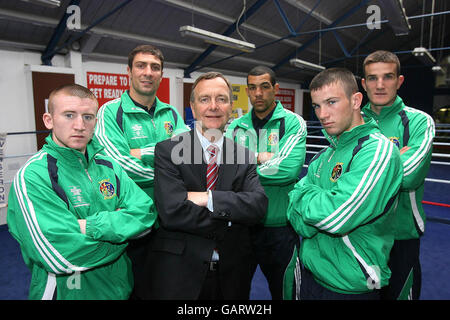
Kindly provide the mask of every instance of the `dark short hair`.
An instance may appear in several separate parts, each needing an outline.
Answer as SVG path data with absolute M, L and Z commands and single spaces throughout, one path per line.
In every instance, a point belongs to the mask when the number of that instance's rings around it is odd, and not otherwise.
M 139 53 L 145 53 L 153 55 L 158 58 L 161 62 L 161 70 L 163 70 L 164 62 L 164 57 L 160 49 L 159 49 L 152 45 L 140 45 L 132 50 L 129 54 L 128 57 L 128 65 L 131 71 L 135 56 Z
M 400 62 L 396 54 L 395 54 L 391 52 L 382 50 L 378 50 L 370 54 L 364 59 L 363 66 L 363 71 L 365 75 L 365 66 L 373 63 L 383 62 L 381 63 L 394 63 L 396 66 L 396 72 L 398 77 L 400 74 Z
M 247 77 L 247 85 L 248 83 L 248 76 L 258 76 L 266 74 L 269 74 L 270 78 L 270 81 L 273 87 L 276 83 L 276 77 L 275 72 L 271 69 L 265 66 L 256 66 L 249 71 Z
M 345 68 L 331 68 L 323 71 L 316 75 L 311 82 L 309 87 L 310 91 L 315 91 L 320 89 L 325 86 L 337 83 L 341 83 L 343 87 L 347 97 L 350 98 L 352 94 L 358 92 L 358 86 L 355 78 L 352 72 Z
M 229 91 L 230 104 L 233 100 L 233 92 L 232 87 L 229 81 L 228 80 L 222 73 L 218 72 L 215 72 L 211 71 L 213 72 L 208 72 L 201 75 L 196 79 L 193 85 L 191 90 L 190 101 L 193 102 L 195 101 L 195 94 L 194 92 L 196 87 L 200 81 L 204 80 L 208 80 L 218 78 L 222 78 L 226 83 L 228 87 Z
M 90 99 L 96 101 L 98 104 L 98 102 L 94 94 L 87 88 L 83 86 L 76 84 L 67 84 L 59 87 L 55 89 L 50 93 L 48 103 L 48 109 L 49 113 L 52 113 L 54 108 L 53 103 L 54 97 L 58 94 L 65 94 L 63 95 L 78 97 L 82 99 Z

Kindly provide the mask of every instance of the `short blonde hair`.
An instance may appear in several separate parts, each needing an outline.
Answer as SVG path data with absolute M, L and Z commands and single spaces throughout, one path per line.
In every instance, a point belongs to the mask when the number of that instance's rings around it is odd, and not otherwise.
M 48 111 L 51 115 L 52 114 L 54 110 L 54 101 L 53 103 L 54 97 L 58 94 L 63 94 L 69 96 L 74 96 L 83 99 L 87 98 L 96 101 L 98 104 L 98 102 L 94 94 L 88 89 L 87 88 L 77 84 L 66 84 L 55 89 L 51 92 L 49 96 L 48 107 Z

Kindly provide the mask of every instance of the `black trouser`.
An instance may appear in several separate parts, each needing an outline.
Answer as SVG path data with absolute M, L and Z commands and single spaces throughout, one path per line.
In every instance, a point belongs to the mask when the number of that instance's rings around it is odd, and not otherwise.
M 345 294 L 332 291 L 324 287 L 315 281 L 311 272 L 303 267 L 301 271 L 300 298 L 300 300 L 380 300 L 380 294 L 379 290 L 375 290 L 371 292 L 360 294 Z
M 261 270 L 267 279 L 272 298 L 274 300 L 283 300 L 283 282 L 286 269 L 292 257 L 295 245 L 299 250 L 300 244 L 300 239 L 294 230 L 290 225 L 281 227 L 265 227 L 261 225 L 251 228 L 252 240 L 254 255 L 255 259 L 252 268 L 254 274 L 259 263 Z
M 148 249 L 148 243 L 153 233 L 151 232 L 143 237 L 135 240 L 130 240 L 128 245 L 126 249 L 127 254 L 132 264 L 133 277 L 134 281 L 134 287 L 129 299 L 132 300 L 138 300 L 142 298 L 138 294 L 146 289 L 141 286 L 144 282 L 145 271 L 145 265 L 146 253 Z
M 408 240 L 396 240 L 391 251 L 388 265 L 392 273 L 388 286 L 382 288 L 381 293 L 382 300 L 418 300 L 420 296 L 421 286 L 420 246 L 420 239 L 410 239 Z
M 209 262 L 209 269 L 207 275 L 203 284 L 201 292 L 199 296 L 199 300 L 223 300 L 222 292 L 220 287 L 219 270 L 219 262 Z

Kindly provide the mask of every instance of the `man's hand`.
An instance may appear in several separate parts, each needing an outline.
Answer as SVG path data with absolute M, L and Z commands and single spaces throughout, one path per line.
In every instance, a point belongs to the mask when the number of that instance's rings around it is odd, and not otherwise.
M 257 162 L 259 164 L 261 164 L 266 162 L 271 159 L 274 155 L 274 153 L 268 152 L 260 152 L 262 153 L 258 153 Z
M 139 159 L 141 159 L 142 158 L 141 153 L 141 149 L 131 149 L 130 151 L 130 155 L 135 157 Z
M 400 149 L 400 155 L 404 154 L 404 153 L 410 149 L 410 147 L 408 146 L 404 146 L 404 147 Z
M 187 192 L 187 200 L 188 200 L 199 206 L 201 206 L 206 207 L 208 202 L 208 192 L 206 191 L 204 192 Z
M 86 234 L 86 220 L 84 219 L 79 219 L 78 221 L 80 228 L 80 230 L 82 234 Z

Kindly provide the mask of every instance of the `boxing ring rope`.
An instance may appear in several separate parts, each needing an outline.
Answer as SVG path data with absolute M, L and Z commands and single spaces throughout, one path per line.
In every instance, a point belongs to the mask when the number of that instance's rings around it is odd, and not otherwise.
M 450 142 L 444 142 L 445 140 L 450 141 L 450 124 L 436 124 L 436 135 L 433 144 L 433 149 L 443 148 L 449 151 L 449 153 L 433 152 L 432 155 L 431 165 L 437 165 L 450 166 L 450 146 Z M 328 146 L 328 142 L 322 134 L 322 129 L 318 121 L 307 121 L 308 134 L 307 137 L 307 142 L 312 140 L 315 142 L 306 144 L 307 154 L 315 155 L 320 152 L 320 150 Z M 424 204 L 442 207 L 450 208 L 450 204 L 423 200 L 422 203 Z M 439 179 L 427 177 L 424 181 L 428 182 L 446 184 L 450 184 L 450 180 Z M 435 220 L 449 224 L 449 220 L 439 218 Z M 302 167 L 308 168 L 307 163 Z M 324 144 L 317 144 L 322 142 Z M 319 134 L 321 135 L 314 135 Z
M 435 147 L 446 148 L 449 152 L 449 153 L 433 152 L 432 155 L 431 165 L 439 165 L 450 166 L 450 156 L 450 142 L 436 141 L 437 140 L 450 140 L 450 124 L 436 124 L 436 135 L 435 140 L 433 143 L 433 148 Z M 306 154 L 316 155 L 320 150 L 328 146 L 328 142 L 322 134 L 322 128 L 319 121 L 307 121 L 308 134 L 306 137 L 307 141 L 313 139 L 316 143 L 306 143 Z M 7 136 L 46 133 L 51 132 L 48 130 L 42 130 L 40 131 L 28 131 L 7 133 Z M 17 158 L 31 157 L 35 153 L 26 153 L 28 154 L 12 155 L 4 155 L 2 160 Z M 425 181 L 429 182 L 446 184 L 450 184 L 450 180 L 439 179 L 427 177 Z M 423 203 L 437 206 L 450 207 L 450 205 L 446 204 L 428 201 L 423 201 Z M 7 184 L 9 184 L 13 181 L 3 181 Z M 307 168 L 308 164 L 304 164 L 303 167 Z M 322 142 L 323 140 L 324 144 L 316 144 Z M 318 133 L 321 135 L 313 135 Z M 319 139 L 319 142 L 315 141 Z

